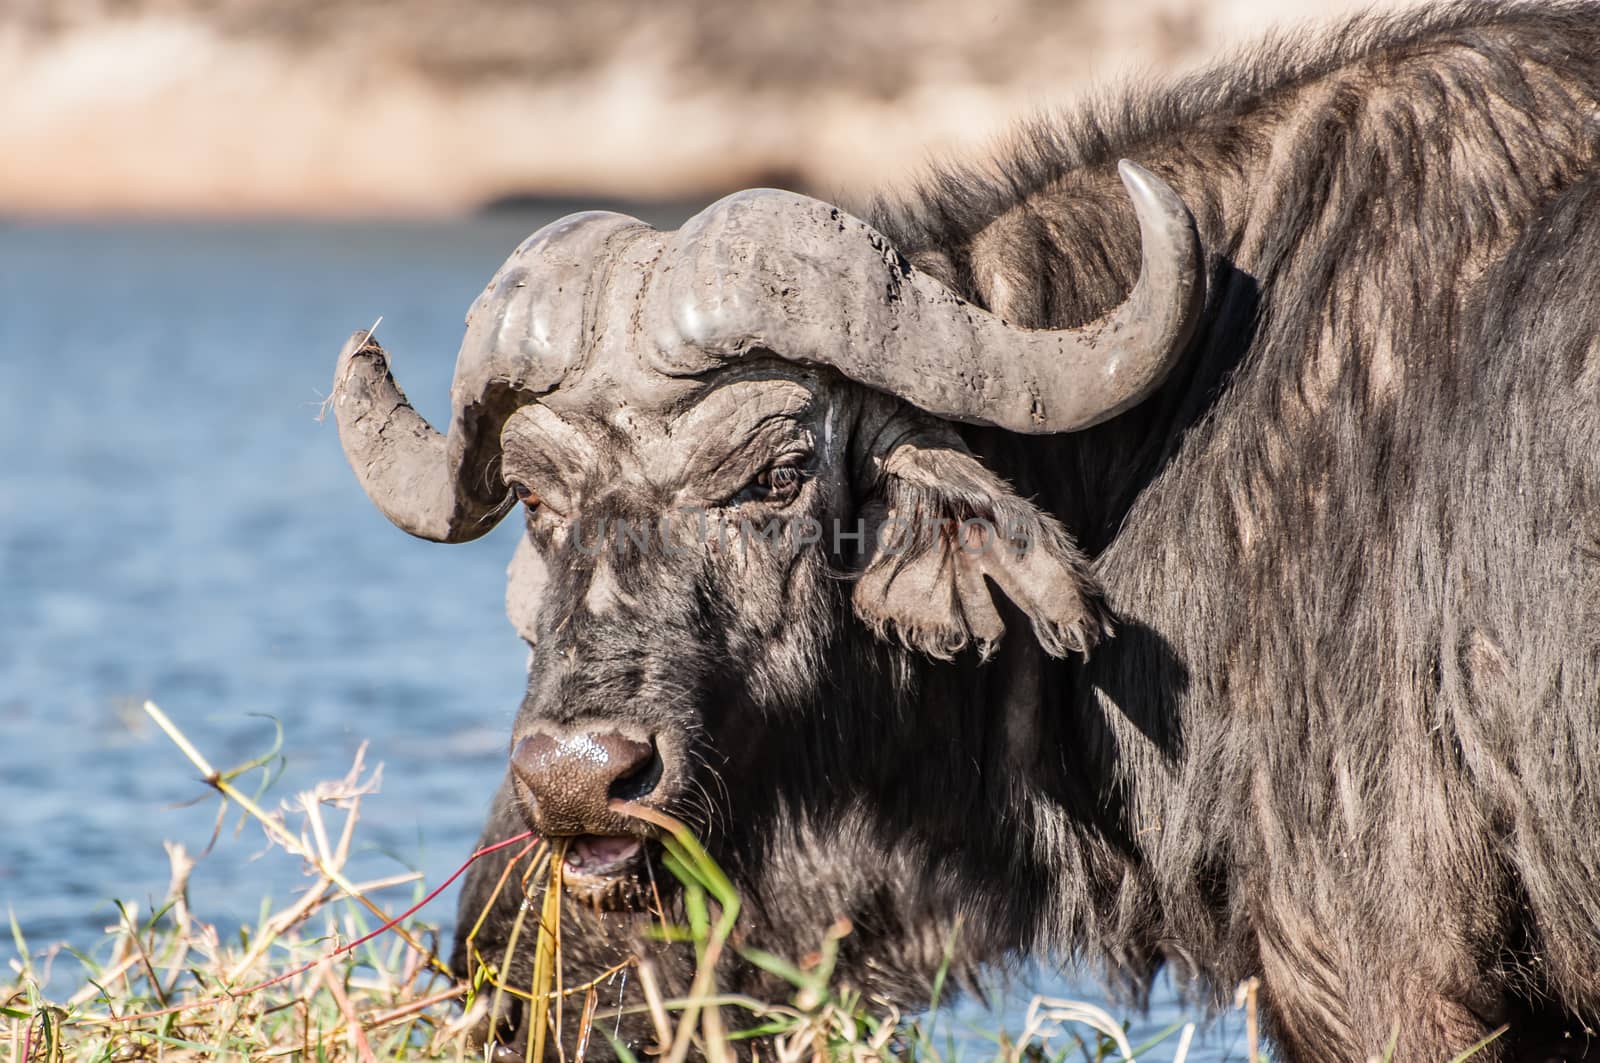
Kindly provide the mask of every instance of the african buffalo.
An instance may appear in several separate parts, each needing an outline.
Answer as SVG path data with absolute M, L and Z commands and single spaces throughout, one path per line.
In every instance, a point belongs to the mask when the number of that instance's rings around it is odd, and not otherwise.
M 574 214 L 519 246 L 470 312 L 443 436 L 411 410 L 371 337 L 353 337 L 338 362 L 335 405 L 344 449 L 369 496 L 403 530 L 441 542 L 467 541 L 518 507 L 528 529 L 510 569 L 509 614 L 531 649 L 529 679 L 485 841 L 529 829 L 570 837 L 568 888 L 588 905 L 565 930 L 569 984 L 627 954 L 646 882 L 673 904 L 650 833 L 613 806 L 629 797 L 694 825 L 745 896 L 747 939 L 779 954 L 804 955 L 838 916 L 851 920 L 839 971 L 852 985 L 910 1005 L 923 1000 L 953 930 L 960 965 L 1076 954 L 1137 989 L 1164 963 L 1198 991 L 1223 995 L 1255 976 L 1282 1059 L 1364 1060 L 1398 1036 L 1397 1060 L 1442 1060 L 1508 1024 L 1479 1059 L 1582 1058 L 1600 1009 L 1600 7 L 1475 3 L 1355 21 L 1322 37 L 1280 40 L 1169 89 L 1135 92 L 1023 130 L 1006 156 L 853 215 L 821 201 L 770 189 L 728 196 L 669 233 L 613 213 Z M 477 942 L 498 963 L 519 898 L 503 892 Z M 464 935 L 505 863 L 477 864 L 462 899 Z M 730 963 L 723 984 L 769 993 L 761 973 Z M 532 956 L 526 935 L 509 968 L 524 985 Z

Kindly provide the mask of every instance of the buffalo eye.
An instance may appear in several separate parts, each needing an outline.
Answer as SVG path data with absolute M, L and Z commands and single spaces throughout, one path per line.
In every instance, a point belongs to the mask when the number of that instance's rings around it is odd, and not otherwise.
M 515 498 L 530 511 L 535 510 L 540 504 L 540 499 L 533 491 L 524 484 L 519 482 L 513 482 L 509 485 Z
M 786 502 L 792 500 L 798 493 L 805 479 L 804 471 L 797 465 L 786 464 L 769 467 L 757 475 L 740 493 L 736 501 Z

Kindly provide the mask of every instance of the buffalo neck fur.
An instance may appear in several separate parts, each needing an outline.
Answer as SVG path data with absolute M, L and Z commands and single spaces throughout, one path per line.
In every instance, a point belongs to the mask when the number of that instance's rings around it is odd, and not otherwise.
M 1157 396 L 1100 428 L 1046 440 L 965 429 L 968 445 L 1022 494 L 1060 518 L 1094 559 L 1117 634 L 1081 661 L 1055 661 L 1012 631 L 997 660 L 914 664 L 915 693 L 890 723 L 834 719 L 872 792 L 837 806 L 832 843 L 876 849 L 882 905 L 866 904 L 862 931 L 914 941 L 904 973 L 924 971 L 954 924 L 972 959 L 1076 950 L 1137 981 L 1164 958 L 1227 990 L 1237 979 L 1264 974 L 1288 1039 L 1337 1054 L 1386 1032 L 1361 1030 L 1408 978 L 1446 988 L 1438 1025 L 1494 1023 L 1510 998 L 1548 996 L 1593 1010 L 1597 873 L 1551 839 L 1600 831 L 1600 816 L 1522 793 L 1532 772 L 1572 787 L 1594 779 L 1594 570 L 1572 560 L 1593 524 L 1546 546 L 1530 521 L 1592 519 L 1595 411 L 1569 395 L 1594 372 L 1592 295 L 1567 302 L 1577 338 L 1528 373 L 1492 363 L 1520 354 L 1492 345 L 1497 318 L 1522 282 L 1527 235 L 1590 202 L 1600 129 L 1600 27 L 1591 7 L 1466 4 L 1411 17 L 1368 18 L 1312 45 L 1292 40 L 1170 90 L 1033 127 L 998 173 L 956 172 L 938 177 L 910 203 L 878 205 L 875 221 L 915 263 L 1011 322 L 1061 328 L 1097 319 L 1125 298 L 1138 268 L 1137 229 L 1115 175 L 1118 157 L 1134 158 L 1167 180 L 1193 209 L 1210 260 L 1206 321 L 1189 356 Z M 1385 943 L 1403 940 L 1414 970 L 1367 980 L 1333 1008 Z M 814 851 L 819 897 L 871 895 L 873 881 L 831 882 L 841 871 Z M 1552 746 L 1580 764 L 1550 771 Z M 1558 617 L 1533 622 L 1541 594 Z M 1528 947 L 1557 954 L 1526 967 Z

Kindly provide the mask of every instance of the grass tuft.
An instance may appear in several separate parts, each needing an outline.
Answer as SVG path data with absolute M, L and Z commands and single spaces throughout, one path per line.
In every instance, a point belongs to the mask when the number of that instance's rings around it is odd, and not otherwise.
M 660 831 L 667 868 L 681 880 L 687 926 L 656 926 L 656 937 L 693 947 L 698 966 L 689 992 L 682 998 L 664 998 L 650 964 L 635 957 L 579 986 L 560 984 L 561 853 L 527 833 L 480 851 L 440 885 L 428 891 L 415 873 L 355 882 L 345 872 L 363 801 L 377 791 L 381 770 L 366 768 L 363 746 L 344 778 L 317 786 L 270 812 L 236 783 L 247 771 L 268 770 L 278 751 L 220 772 L 159 708 L 146 702 L 145 710 L 220 797 L 219 828 L 230 807 L 257 821 L 278 853 L 306 863 L 314 884 L 290 905 L 263 912 L 254 925 L 225 934 L 190 910 L 187 885 L 197 863 L 181 845 L 167 843 L 172 878 L 163 903 L 147 915 L 126 904 L 101 947 L 86 955 L 58 947 L 35 952 L 13 916 L 10 929 L 16 949 L 10 985 L 0 986 L 0 1053 L 16 1063 L 76 1060 L 194 1060 L 224 1057 L 259 1060 L 483 1059 L 476 1033 L 510 994 L 532 1007 L 533 1023 L 522 1054 L 528 1060 L 561 1055 L 563 1043 L 577 1044 L 576 1063 L 597 1043 L 608 1043 L 623 1061 L 635 1056 L 609 1033 L 619 1011 L 600 1005 L 602 990 L 620 979 L 635 979 L 657 1041 L 645 1054 L 680 1063 L 691 1055 L 718 1063 L 749 1057 L 748 1040 L 763 1037 L 762 1057 L 782 1063 L 895 1060 L 953 1063 L 959 1058 L 1015 1063 L 1081 1058 L 1088 1062 L 1136 1059 L 1122 1024 L 1092 1004 L 1036 998 L 1017 1037 L 991 1032 L 992 1047 L 960 1050 L 951 1037 L 935 1043 L 936 1009 L 914 1018 L 841 984 L 833 975 L 840 943 L 852 930 L 845 920 L 819 930 L 819 948 L 799 962 L 736 943 L 740 901 L 729 880 L 684 825 L 647 807 L 618 803 L 617 811 L 646 820 Z M 535 927 L 513 931 L 537 935 L 532 984 L 513 987 L 478 956 L 470 983 L 456 983 L 438 957 L 439 929 L 418 912 L 484 854 L 518 846 L 496 889 L 522 889 L 524 917 L 537 910 Z M 716 982 L 717 960 L 730 950 L 788 984 L 787 998 L 768 1002 L 721 991 Z M 65 957 L 81 966 L 81 985 L 62 999 L 51 998 L 52 966 Z M 1189 1023 L 1136 1050 L 1141 1053 L 1176 1034 L 1178 1063 L 1185 1059 L 1195 1028 Z M 576 1039 L 560 1037 L 568 1020 L 576 1022 Z

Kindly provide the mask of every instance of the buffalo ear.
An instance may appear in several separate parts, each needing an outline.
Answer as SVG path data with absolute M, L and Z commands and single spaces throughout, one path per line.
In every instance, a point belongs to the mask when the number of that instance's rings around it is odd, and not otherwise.
M 975 642 L 981 654 L 988 657 L 1005 631 L 989 585 L 997 586 L 1029 619 L 1041 647 L 1054 656 L 1085 651 L 1112 628 L 1087 560 L 1058 521 L 1020 497 L 981 464 L 953 433 L 931 430 L 900 443 L 878 461 L 876 495 L 864 512 L 867 544 L 852 599 L 856 614 L 882 637 L 896 637 L 909 647 L 946 660 Z

